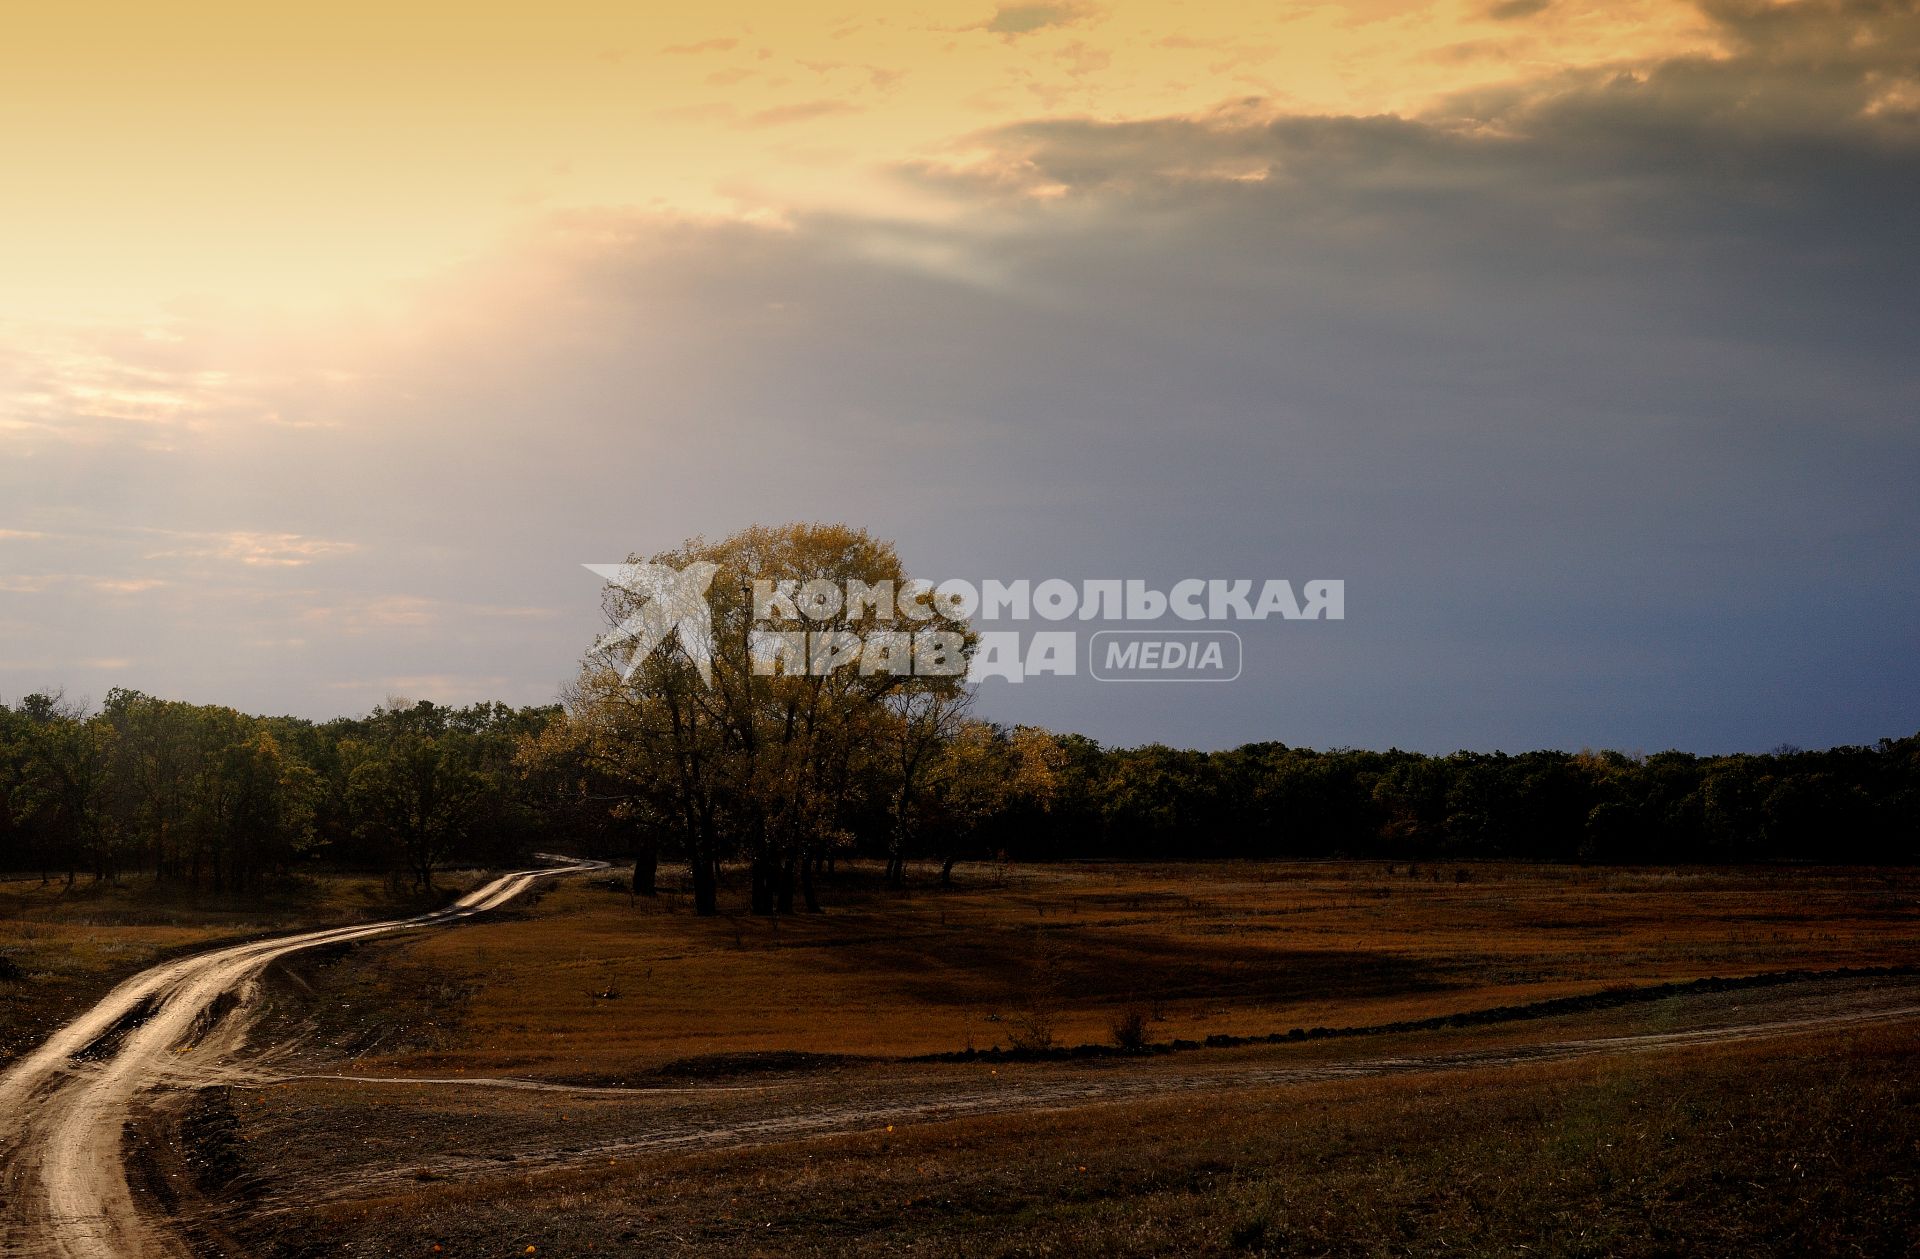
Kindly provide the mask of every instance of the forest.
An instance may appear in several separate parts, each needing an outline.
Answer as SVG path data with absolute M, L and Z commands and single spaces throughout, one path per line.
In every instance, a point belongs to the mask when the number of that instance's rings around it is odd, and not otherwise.
M 1083 736 L 1000 726 L 962 716 L 931 730 L 923 711 L 889 708 L 883 736 L 863 739 L 828 813 L 794 849 L 795 876 L 812 878 L 844 856 L 883 859 L 898 879 L 911 861 L 1000 860 L 1230 858 L 1376 858 L 1406 862 L 1502 859 L 1635 864 L 1778 862 L 1911 863 L 1920 852 L 1920 735 L 1862 747 L 1721 756 L 1548 751 L 1430 756 L 1407 751 L 1313 750 L 1264 742 L 1213 753 L 1160 746 L 1107 748 Z M 215 894 L 236 893 L 319 866 L 385 870 L 396 882 L 427 890 L 445 867 L 506 864 L 547 848 L 640 862 L 643 892 L 663 863 L 752 864 L 755 841 L 737 780 L 715 787 L 706 849 L 660 807 L 665 793 L 631 749 L 609 755 L 589 722 L 559 706 L 401 704 L 327 722 L 260 716 L 115 690 L 95 712 L 47 694 L 0 706 L 0 867 L 70 882 L 144 876 Z M 776 883 L 769 912 L 793 908 Z

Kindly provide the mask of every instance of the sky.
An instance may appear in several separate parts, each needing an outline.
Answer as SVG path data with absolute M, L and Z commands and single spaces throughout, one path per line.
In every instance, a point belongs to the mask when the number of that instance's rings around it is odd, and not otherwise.
M 1435 2 L 733 5 L 70 6 L 14 14 L 0 64 L 0 699 L 54 686 L 97 701 L 112 687 L 322 718 L 401 698 L 548 702 L 602 628 L 597 580 L 582 568 L 763 522 L 845 520 L 896 542 L 910 570 L 933 578 L 1344 579 L 1344 621 L 1244 624 L 1245 666 L 1235 683 L 1145 686 L 1052 677 L 981 685 L 983 715 L 1137 743 L 1725 751 L 1867 742 L 1920 730 L 1920 16 L 1913 3 Z

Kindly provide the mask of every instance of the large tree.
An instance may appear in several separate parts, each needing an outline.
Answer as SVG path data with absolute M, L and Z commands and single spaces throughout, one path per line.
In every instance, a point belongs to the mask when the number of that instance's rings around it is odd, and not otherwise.
M 844 595 L 860 587 L 902 594 L 909 580 L 892 545 L 843 524 L 752 527 L 714 543 L 699 538 L 644 560 L 648 572 L 709 575 L 704 588 L 710 638 L 686 630 L 657 642 L 638 660 L 617 652 L 632 649 L 626 632 L 656 624 L 663 592 L 636 581 L 609 584 L 604 607 L 616 633 L 587 658 L 569 714 L 592 727 L 595 763 L 622 784 L 631 809 L 676 841 L 689 863 L 697 912 L 716 913 L 719 863 L 737 854 L 748 864 L 752 912 L 766 914 L 819 908 L 814 876 L 822 858 L 847 840 L 871 775 L 866 771 L 891 717 L 888 706 L 912 695 L 956 697 L 964 686 L 965 655 L 972 643 L 965 624 L 921 596 L 911 617 L 897 616 L 889 598 L 885 617 Z M 960 649 L 931 664 L 913 653 L 919 639 L 877 636 L 949 634 Z M 779 635 L 789 650 L 777 654 L 764 635 Z M 805 582 L 820 597 L 793 601 Z

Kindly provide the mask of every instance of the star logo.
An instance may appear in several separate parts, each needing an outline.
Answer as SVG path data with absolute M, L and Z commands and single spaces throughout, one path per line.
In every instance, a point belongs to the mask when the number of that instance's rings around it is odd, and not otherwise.
M 643 662 L 669 638 L 675 637 L 708 686 L 712 684 L 713 629 L 707 593 L 719 565 L 701 560 L 678 569 L 644 562 L 613 565 L 587 564 L 583 566 L 613 585 L 640 597 L 641 604 L 595 644 L 595 652 L 606 653 L 630 641 L 635 645 L 620 673 L 628 681 Z

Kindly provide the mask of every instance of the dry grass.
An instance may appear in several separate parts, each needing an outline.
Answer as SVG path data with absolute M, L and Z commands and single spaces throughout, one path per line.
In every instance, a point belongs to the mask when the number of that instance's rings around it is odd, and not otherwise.
M 83 1009 L 119 980 L 171 955 L 252 936 L 340 922 L 376 919 L 419 910 L 425 902 L 391 892 L 381 878 L 343 875 L 302 878 L 247 897 L 215 897 L 141 879 L 115 883 L 80 882 L 69 890 L 59 880 L 44 885 L 38 877 L 0 880 L 0 1020 L 0 1064 L 29 1048 Z M 449 886 L 462 886 L 472 875 L 449 878 Z
M 635 901 L 601 881 L 572 880 L 485 923 L 359 947 L 344 964 L 297 963 L 304 981 L 354 1018 L 407 998 L 409 985 L 427 981 L 464 993 L 453 1028 L 436 1014 L 433 1035 L 360 1055 L 362 1069 L 506 1072 L 562 1078 L 627 1079 L 702 1056 L 785 1052 L 895 1056 L 1012 1044 L 1039 1001 L 1056 1042 L 1109 1042 L 1117 1018 L 1144 1009 L 1150 1041 L 1382 1022 L 1637 984 L 1783 969 L 1920 963 L 1920 881 L 1906 871 L 1594 870 L 1529 866 L 1474 866 L 1466 883 L 1374 864 L 1237 864 L 1179 866 L 1083 866 L 963 871 L 960 890 L 891 892 L 859 870 L 828 890 L 830 913 L 775 922 L 739 916 L 697 920 L 680 897 Z M 329 1041 L 353 1045 L 350 1025 Z
M 422 1182 L 402 1194 L 235 1220 L 246 1253 L 285 1255 L 392 1255 L 623 1254 L 1084 1256 L 1217 1255 L 1905 1255 L 1920 1199 L 1912 1161 L 1920 1136 L 1920 1061 L 1911 1024 L 1792 1041 L 1683 1049 L 1655 1055 L 1175 1096 L 1045 1112 L 964 1119 L 723 1152 L 619 1159 L 604 1166 L 447 1185 Z M 261 1120 L 242 1107 L 241 1142 Z

